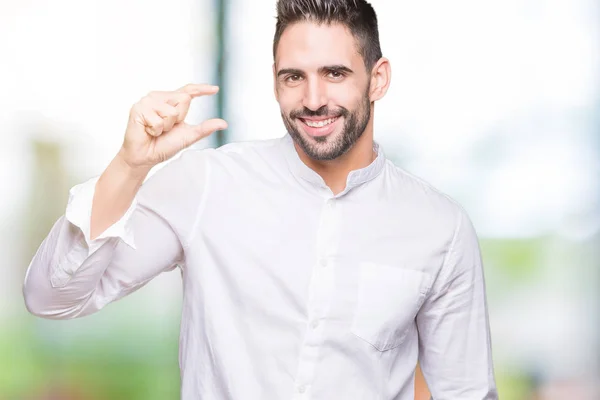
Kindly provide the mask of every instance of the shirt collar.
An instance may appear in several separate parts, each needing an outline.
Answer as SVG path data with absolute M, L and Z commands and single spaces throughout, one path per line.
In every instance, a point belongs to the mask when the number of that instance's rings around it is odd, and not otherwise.
M 288 132 L 282 139 L 283 152 L 291 172 L 295 176 L 300 178 L 312 186 L 322 190 L 323 189 L 330 190 L 321 176 L 305 164 L 300 158 L 294 145 L 293 139 Z M 382 171 L 385 164 L 385 156 L 382 148 L 375 140 L 373 143 L 373 150 L 377 153 L 377 157 L 372 163 L 365 167 L 357 170 L 354 170 L 349 173 L 344 191 L 338 194 L 336 197 L 341 196 L 352 189 L 377 177 Z

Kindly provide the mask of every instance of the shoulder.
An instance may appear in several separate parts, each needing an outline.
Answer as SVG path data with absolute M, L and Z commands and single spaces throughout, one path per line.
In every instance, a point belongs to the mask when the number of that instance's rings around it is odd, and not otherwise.
M 441 212 L 448 212 L 454 215 L 462 209 L 461 205 L 453 198 L 424 179 L 415 175 L 387 160 L 385 170 L 389 184 L 394 195 L 397 196 L 405 201 L 409 201 L 421 204 L 424 209 L 428 211 L 433 211 L 437 209 Z
M 391 161 L 387 159 L 385 170 L 386 185 L 389 189 L 389 195 L 394 206 L 402 209 L 409 220 L 414 225 L 419 225 L 431 231 L 437 231 L 445 237 L 453 236 L 457 229 L 468 217 L 462 205 L 456 200 L 424 179 L 417 176 L 396 165 Z
M 241 167 L 246 168 L 252 165 L 261 165 L 264 163 L 270 163 L 274 157 L 281 157 L 281 151 L 280 147 L 282 142 L 282 138 L 259 140 L 232 142 L 210 151 L 210 162 L 216 166 L 231 167 Z
M 229 143 L 218 148 L 203 150 L 204 165 L 207 171 L 207 176 L 213 186 L 227 187 L 227 190 L 233 190 L 232 185 L 236 186 L 243 182 L 279 182 L 283 179 L 287 169 L 282 147 L 282 138 L 247 141 Z
M 200 149 L 192 148 L 184 150 L 170 160 L 159 166 L 152 173 L 152 179 L 156 179 L 174 182 L 185 180 L 192 180 L 201 178 L 212 169 L 223 167 L 238 167 L 247 165 L 279 154 L 278 147 L 282 139 L 278 138 L 277 139 L 259 140 L 234 142 L 226 144 L 218 148 L 208 148 Z M 193 183 L 188 181 L 185 183 Z

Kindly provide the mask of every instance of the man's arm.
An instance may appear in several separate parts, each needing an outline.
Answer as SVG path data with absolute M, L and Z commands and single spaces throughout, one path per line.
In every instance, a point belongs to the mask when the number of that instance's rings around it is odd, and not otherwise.
M 477 237 L 471 222 L 466 214 L 461 209 L 453 240 L 442 267 L 431 292 L 417 316 L 417 323 L 419 334 L 420 365 L 434 400 L 494 400 L 498 398 L 495 382 L 492 360 L 490 331 L 483 269 Z
M 71 318 L 88 314 L 98 310 L 108 303 L 136 290 L 162 271 L 172 268 L 183 260 L 183 248 L 200 196 L 197 192 L 202 189 L 203 170 L 200 156 L 193 159 L 182 157 L 164 168 L 146 184 L 141 185 L 151 168 L 218 129 L 224 129 L 227 125 L 225 121 L 218 119 L 208 120 L 197 126 L 188 125 L 184 121 L 192 99 L 199 96 L 214 94 L 219 90 L 216 86 L 191 84 L 171 92 L 151 92 L 132 107 L 122 148 L 98 180 L 73 188 L 65 216 L 59 219 L 39 248 L 28 269 L 23 290 L 27 309 L 34 314 L 49 318 Z
M 198 189 L 187 187 L 182 179 L 189 171 L 185 164 L 196 160 L 186 160 L 185 154 L 180 158 L 167 165 L 144 183 L 139 191 L 133 186 L 138 185 L 135 180 L 129 180 L 125 173 L 109 167 L 99 180 L 93 179 L 72 189 L 66 212 L 55 224 L 39 248 L 28 269 L 23 289 L 26 306 L 32 314 L 46 318 L 63 319 L 84 316 L 101 309 L 107 304 L 136 290 L 162 272 L 173 268 L 183 261 L 182 237 L 187 234 L 180 229 L 176 232 L 173 227 L 180 227 L 182 219 L 173 212 L 179 207 L 191 207 L 190 201 L 182 200 L 181 195 L 194 196 Z M 108 226 L 92 239 L 90 233 L 94 218 L 92 207 L 95 211 L 105 209 L 102 222 Z M 184 217 L 189 219 L 194 210 L 190 208 Z M 109 185 L 108 190 L 101 191 L 103 184 Z M 117 173 L 115 179 L 111 179 L 111 171 Z M 165 197 L 164 192 L 178 197 Z M 103 205 L 98 199 L 106 200 Z

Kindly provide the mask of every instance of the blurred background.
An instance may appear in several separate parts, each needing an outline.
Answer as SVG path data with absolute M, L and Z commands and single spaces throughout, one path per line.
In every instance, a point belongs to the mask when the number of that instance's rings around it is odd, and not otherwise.
M 397 1 L 371 0 L 379 16 L 382 51 L 391 61 L 394 76 L 388 95 L 376 105 L 375 135 L 388 157 L 459 201 L 470 215 L 479 234 L 485 266 L 497 382 L 502 400 L 600 399 L 600 180 L 600 3 L 595 0 L 457 0 Z M 102 172 L 121 145 L 129 108 L 150 90 L 173 90 L 191 81 L 221 84 L 220 96 L 196 100 L 187 120 L 194 122 L 219 115 L 229 121 L 229 130 L 198 143 L 197 147 L 215 147 L 227 142 L 280 137 L 285 133 L 272 88 L 272 39 L 275 21 L 275 1 L 141 0 L 0 0 L 0 250 L 3 271 L 0 280 L 0 399 L 64 400 L 93 399 L 177 399 L 179 395 L 177 352 L 181 297 L 180 275 L 175 272 L 164 274 L 136 293 L 92 316 L 70 321 L 46 321 L 27 314 L 21 292 L 26 267 L 55 220 L 63 213 L 70 187 Z M 428 398 L 421 379 L 418 398 Z

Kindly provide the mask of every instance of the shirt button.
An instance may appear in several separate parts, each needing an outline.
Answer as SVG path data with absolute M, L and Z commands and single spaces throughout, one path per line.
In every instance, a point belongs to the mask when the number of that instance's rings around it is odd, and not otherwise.
M 322 259 L 321 261 L 320 259 L 320 263 L 319 261 L 321 267 L 324 268 L 326 268 L 328 264 L 327 260 L 326 259 Z
M 336 202 L 334 199 L 329 199 L 328 202 L 328 207 L 331 209 L 335 208 Z
M 301 393 L 305 393 L 306 391 L 306 386 L 302 385 L 298 387 L 298 392 Z
M 319 325 L 319 321 L 317 320 L 313 320 L 311 323 L 311 327 L 314 329 L 316 329 Z

